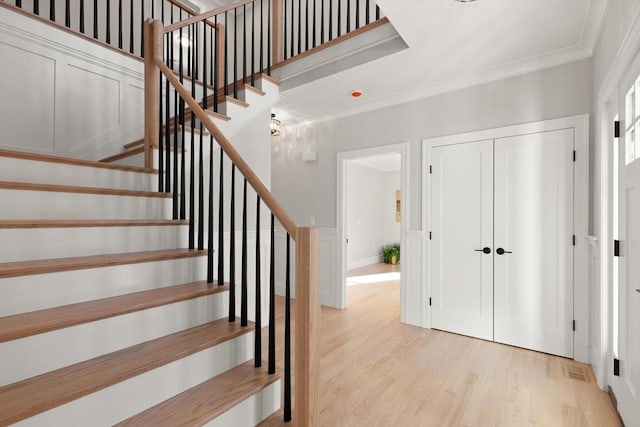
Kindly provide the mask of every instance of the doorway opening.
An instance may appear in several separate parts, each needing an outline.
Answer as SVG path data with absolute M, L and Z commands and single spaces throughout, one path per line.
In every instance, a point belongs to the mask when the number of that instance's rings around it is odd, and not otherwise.
M 402 282 L 404 235 L 406 220 L 406 196 L 407 181 L 406 154 L 408 147 L 405 143 L 341 153 L 338 156 L 338 234 L 339 238 L 338 251 L 338 295 L 341 308 L 346 308 L 349 302 L 358 301 L 358 295 L 373 291 L 388 292 L 390 299 L 395 295 L 402 295 Z

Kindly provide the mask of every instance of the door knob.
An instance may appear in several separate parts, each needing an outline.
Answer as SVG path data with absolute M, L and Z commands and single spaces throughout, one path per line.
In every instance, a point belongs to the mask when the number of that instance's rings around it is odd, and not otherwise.
M 506 251 L 502 248 L 498 248 L 496 251 L 496 252 L 498 255 L 502 255 L 506 253 L 513 253 L 510 251 Z
M 474 251 L 483 252 L 485 254 L 489 254 L 491 253 L 491 249 L 489 247 L 485 247 L 482 249 L 477 249 Z

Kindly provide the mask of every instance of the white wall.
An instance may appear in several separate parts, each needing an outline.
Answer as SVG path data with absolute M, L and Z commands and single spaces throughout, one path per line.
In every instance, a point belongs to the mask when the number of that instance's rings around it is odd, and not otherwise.
M 424 233 L 421 214 L 422 190 L 421 139 L 588 113 L 592 112 L 592 60 L 587 59 L 408 103 L 334 120 L 317 123 L 284 123 L 282 134 L 272 146 L 272 191 L 298 224 L 309 224 L 312 216 L 323 230 L 334 230 L 336 226 L 336 199 L 337 153 L 409 141 L 409 202 L 404 233 L 411 241 L 413 250 L 421 252 L 420 236 Z M 409 254 L 405 248 L 402 259 L 416 259 L 411 268 L 403 262 L 403 275 L 411 277 L 404 300 L 409 294 L 415 302 L 407 313 L 403 313 L 403 319 L 412 324 L 423 324 L 420 308 L 423 303 L 421 269 L 422 254 Z M 301 158 L 304 151 L 317 151 L 317 162 L 304 163 Z
M 346 216 L 347 222 L 346 226 L 348 239 L 347 252 L 347 266 L 348 270 L 376 263 L 380 258 L 380 250 L 384 242 L 384 224 L 383 213 L 385 205 L 385 175 L 382 171 L 350 161 L 347 165 L 346 182 Z

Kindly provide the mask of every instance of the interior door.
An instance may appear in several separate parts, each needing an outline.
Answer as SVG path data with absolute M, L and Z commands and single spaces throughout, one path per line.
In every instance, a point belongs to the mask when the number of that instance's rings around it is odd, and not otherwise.
M 493 338 L 493 140 L 432 148 L 432 272 L 432 300 L 431 315 L 432 327 L 488 340 Z
M 640 425 L 640 219 L 640 144 L 638 140 L 640 128 L 640 113 L 639 98 L 640 80 L 627 84 L 625 88 L 632 87 L 626 93 L 622 115 L 624 119 L 621 126 L 623 130 L 619 160 L 619 229 L 620 243 L 619 272 L 619 336 L 620 372 L 618 397 L 619 411 L 626 425 Z
M 497 139 L 495 141 L 495 206 L 494 269 L 495 312 L 494 341 L 573 358 L 573 128 Z

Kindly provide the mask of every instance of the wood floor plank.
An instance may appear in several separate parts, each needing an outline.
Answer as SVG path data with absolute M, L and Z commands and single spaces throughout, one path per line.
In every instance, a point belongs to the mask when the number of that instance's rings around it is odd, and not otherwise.
M 33 335 L 116 316 L 212 294 L 228 290 L 228 286 L 219 286 L 215 283 L 209 284 L 204 281 L 196 282 L 143 291 L 91 301 L 73 304 L 9 316 L 0 317 L 0 343 Z
M 463 426 L 501 426 L 578 427 L 586 426 L 619 427 L 620 423 L 609 396 L 598 388 L 590 366 L 568 359 L 436 330 L 415 327 L 400 322 L 400 281 L 389 281 L 347 287 L 347 307 L 344 311 L 322 306 L 320 357 L 321 361 L 319 394 L 320 414 L 319 426 L 418 426 L 422 427 Z M 398 271 L 402 266 L 377 265 L 349 272 L 349 276 Z M 277 336 L 282 338 L 284 302 L 277 298 Z M 287 426 L 280 412 L 266 420 L 261 426 Z M 567 374 L 573 369 L 586 372 L 585 382 L 572 378 Z M 278 344 L 278 372 L 282 372 L 282 339 Z M 263 331 L 265 347 L 267 333 Z
M 177 249 L 167 249 L 169 250 L 147 251 L 109 254 L 78 257 L 71 257 L 52 259 L 0 263 L 0 279 L 4 278 L 28 275 L 93 268 L 148 262 L 160 261 L 192 257 L 203 256 L 207 254 L 207 250 Z
M 253 323 L 246 327 L 240 327 L 240 321 L 229 323 L 227 318 L 219 320 L 118 351 L 9 385 L 0 388 L 0 425 L 7 425 L 11 424 L 138 375 L 252 331 Z
M 184 220 L 162 220 L 164 219 L 154 220 L 143 219 L 135 220 L 45 220 L 24 220 L 0 220 L 0 229 L 25 228 L 82 228 L 105 227 L 131 227 L 154 226 L 181 226 L 188 225 L 188 221 Z
M 118 170 L 150 174 L 157 173 L 157 170 L 140 167 L 114 164 L 106 164 L 98 161 L 94 161 L 62 157 L 58 156 L 34 153 L 3 149 L 0 149 L 0 156 L 21 159 L 32 160 L 44 162 L 67 164 L 72 165 L 107 169 Z
M 176 396 L 126 420 L 116 425 L 120 427 L 145 425 L 159 427 L 163 426 L 170 427 L 203 425 L 265 388 L 280 378 L 278 374 L 269 375 L 265 368 L 255 368 L 251 360 L 192 388 Z
M 129 190 L 94 187 L 73 186 L 63 185 L 58 185 L 35 183 L 29 183 L 5 181 L 0 181 L 0 189 L 31 191 L 58 192 L 92 194 L 141 197 L 160 198 L 167 199 L 173 197 L 170 193 L 146 191 Z

